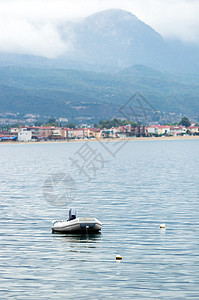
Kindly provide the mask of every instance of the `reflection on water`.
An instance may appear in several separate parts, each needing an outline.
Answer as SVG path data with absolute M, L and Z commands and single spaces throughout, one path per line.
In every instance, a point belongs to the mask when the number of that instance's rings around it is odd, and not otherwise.
M 199 187 L 198 183 L 199 157 L 198 140 L 189 141 L 129 142 L 117 155 L 115 159 L 108 159 L 104 169 L 97 173 L 97 177 L 88 182 L 71 168 L 68 158 L 78 150 L 79 144 L 73 143 L 4 145 L 0 147 L 1 175 L 2 179 L 0 203 L 1 212 L 0 241 L 0 299 L 88 299 L 198 299 L 199 291 L 199 282 L 198 278 L 199 268 L 198 258 L 199 254 Z M 102 234 L 75 235 L 51 233 L 51 221 L 55 219 L 61 220 L 68 218 L 68 207 L 62 209 L 50 206 L 44 199 L 42 193 L 42 186 L 49 174 L 66 173 L 76 179 L 78 194 L 72 204 L 77 210 L 78 216 L 97 217 L 103 223 Z M 121 263 L 117 263 L 115 254 L 120 254 L 123 258 Z M 161 223 L 166 223 L 167 230 L 160 229 Z M 95 143 L 95 147 L 101 152 L 100 144 Z
M 77 234 L 71 234 L 73 235 L 67 234 L 53 233 L 53 238 L 56 243 L 57 243 L 57 247 L 61 247 L 62 251 L 64 248 L 66 251 L 80 253 L 89 255 L 93 253 L 93 249 L 98 248 L 98 250 L 100 246 L 99 244 L 101 241 L 101 235 L 100 233 L 96 234 L 83 234 L 85 235 Z M 81 261 L 87 261 L 87 257 L 83 257 L 82 256 Z
M 91 234 L 61 234 L 57 232 L 52 232 L 53 236 L 53 238 L 66 242 L 77 243 L 94 243 L 99 242 L 100 239 L 101 241 L 101 233 Z

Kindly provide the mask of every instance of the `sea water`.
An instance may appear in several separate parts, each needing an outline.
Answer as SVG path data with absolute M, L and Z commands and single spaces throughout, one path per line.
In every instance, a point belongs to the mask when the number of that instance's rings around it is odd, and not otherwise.
M 153 141 L 143 141 L 116 142 L 52 143 L 10 144 L 0 145 L 1 184 L 0 189 L 0 299 L 199 299 L 199 159 L 199 140 Z M 96 217 L 104 224 L 100 235 L 80 235 L 52 234 L 50 221 L 68 219 L 68 210 L 72 207 L 76 208 L 78 216 Z M 61 187 L 55 184 L 46 197 L 45 184 L 50 179 L 63 177 L 70 178 L 69 182 L 62 182 Z M 66 195 L 64 185 L 70 185 L 70 180 L 73 184 L 72 195 Z M 56 200 L 62 199 L 61 205 L 57 202 L 49 201 L 49 195 L 53 197 L 54 192 L 57 196 Z M 167 228 L 160 230 L 160 223 L 165 223 Z M 123 257 L 121 261 L 116 260 L 117 253 Z M 64 194 L 66 199 L 62 198 L 58 196 Z

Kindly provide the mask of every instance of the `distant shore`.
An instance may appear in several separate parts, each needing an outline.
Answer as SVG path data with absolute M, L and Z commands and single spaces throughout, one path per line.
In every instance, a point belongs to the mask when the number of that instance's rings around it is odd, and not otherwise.
M 79 139 L 63 140 L 49 141 L 51 140 L 45 141 L 36 141 L 24 142 L 12 141 L 0 142 L 0 145 L 15 144 L 39 144 L 58 143 L 65 143 L 84 142 L 99 142 L 97 141 L 103 142 L 130 141 L 158 141 L 171 140 L 169 141 L 176 140 L 198 140 L 199 138 L 199 136 L 169 136 L 167 137 L 139 137 L 119 138 L 102 138 L 98 139 L 94 138 L 90 139 Z

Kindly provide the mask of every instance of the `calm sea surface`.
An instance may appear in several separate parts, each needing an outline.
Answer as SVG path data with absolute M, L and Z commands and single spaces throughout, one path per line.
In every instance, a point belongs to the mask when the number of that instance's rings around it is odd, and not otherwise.
M 184 140 L 182 141 L 130 141 L 120 149 L 123 144 L 91 142 L 86 143 L 68 143 L 0 145 L 0 164 L 1 172 L 0 199 L 0 299 L 147 299 L 199 299 L 199 140 Z M 102 235 L 63 235 L 51 233 L 51 223 L 53 219 L 62 220 L 67 218 L 70 206 L 76 208 L 78 216 L 97 217 L 103 224 Z M 76 183 L 77 194 L 74 200 L 64 207 L 52 206 L 43 195 L 43 185 L 48 177 L 60 175 L 70 175 Z M 115 254 L 120 254 L 124 259 L 120 262 L 116 261 Z M 166 223 L 167 229 L 162 231 L 159 227 L 160 223 Z M 56 194 L 65 193 L 57 187 Z

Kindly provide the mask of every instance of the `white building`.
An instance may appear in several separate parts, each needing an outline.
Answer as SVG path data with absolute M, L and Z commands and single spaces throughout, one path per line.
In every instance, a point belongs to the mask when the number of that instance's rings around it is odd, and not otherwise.
M 177 125 L 175 126 L 171 126 L 170 129 L 170 134 L 175 136 L 178 135 L 183 135 L 187 133 L 187 130 L 185 126 Z
M 27 128 L 22 128 L 20 132 L 18 134 L 18 141 L 21 142 L 27 142 L 31 141 L 32 137 L 32 132 L 27 130 Z
M 187 128 L 189 133 L 194 134 L 195 134 L 199 135 L 199 126 L 194 126 L 196 125 L 192 126 L 191 126 Z
M 170 126 L 166 125 L 151 125 L 153 126 L 148 126 L 147 128 L 148 134 L 156 135 L 160 135 L 169 134 L 170 132 Z

